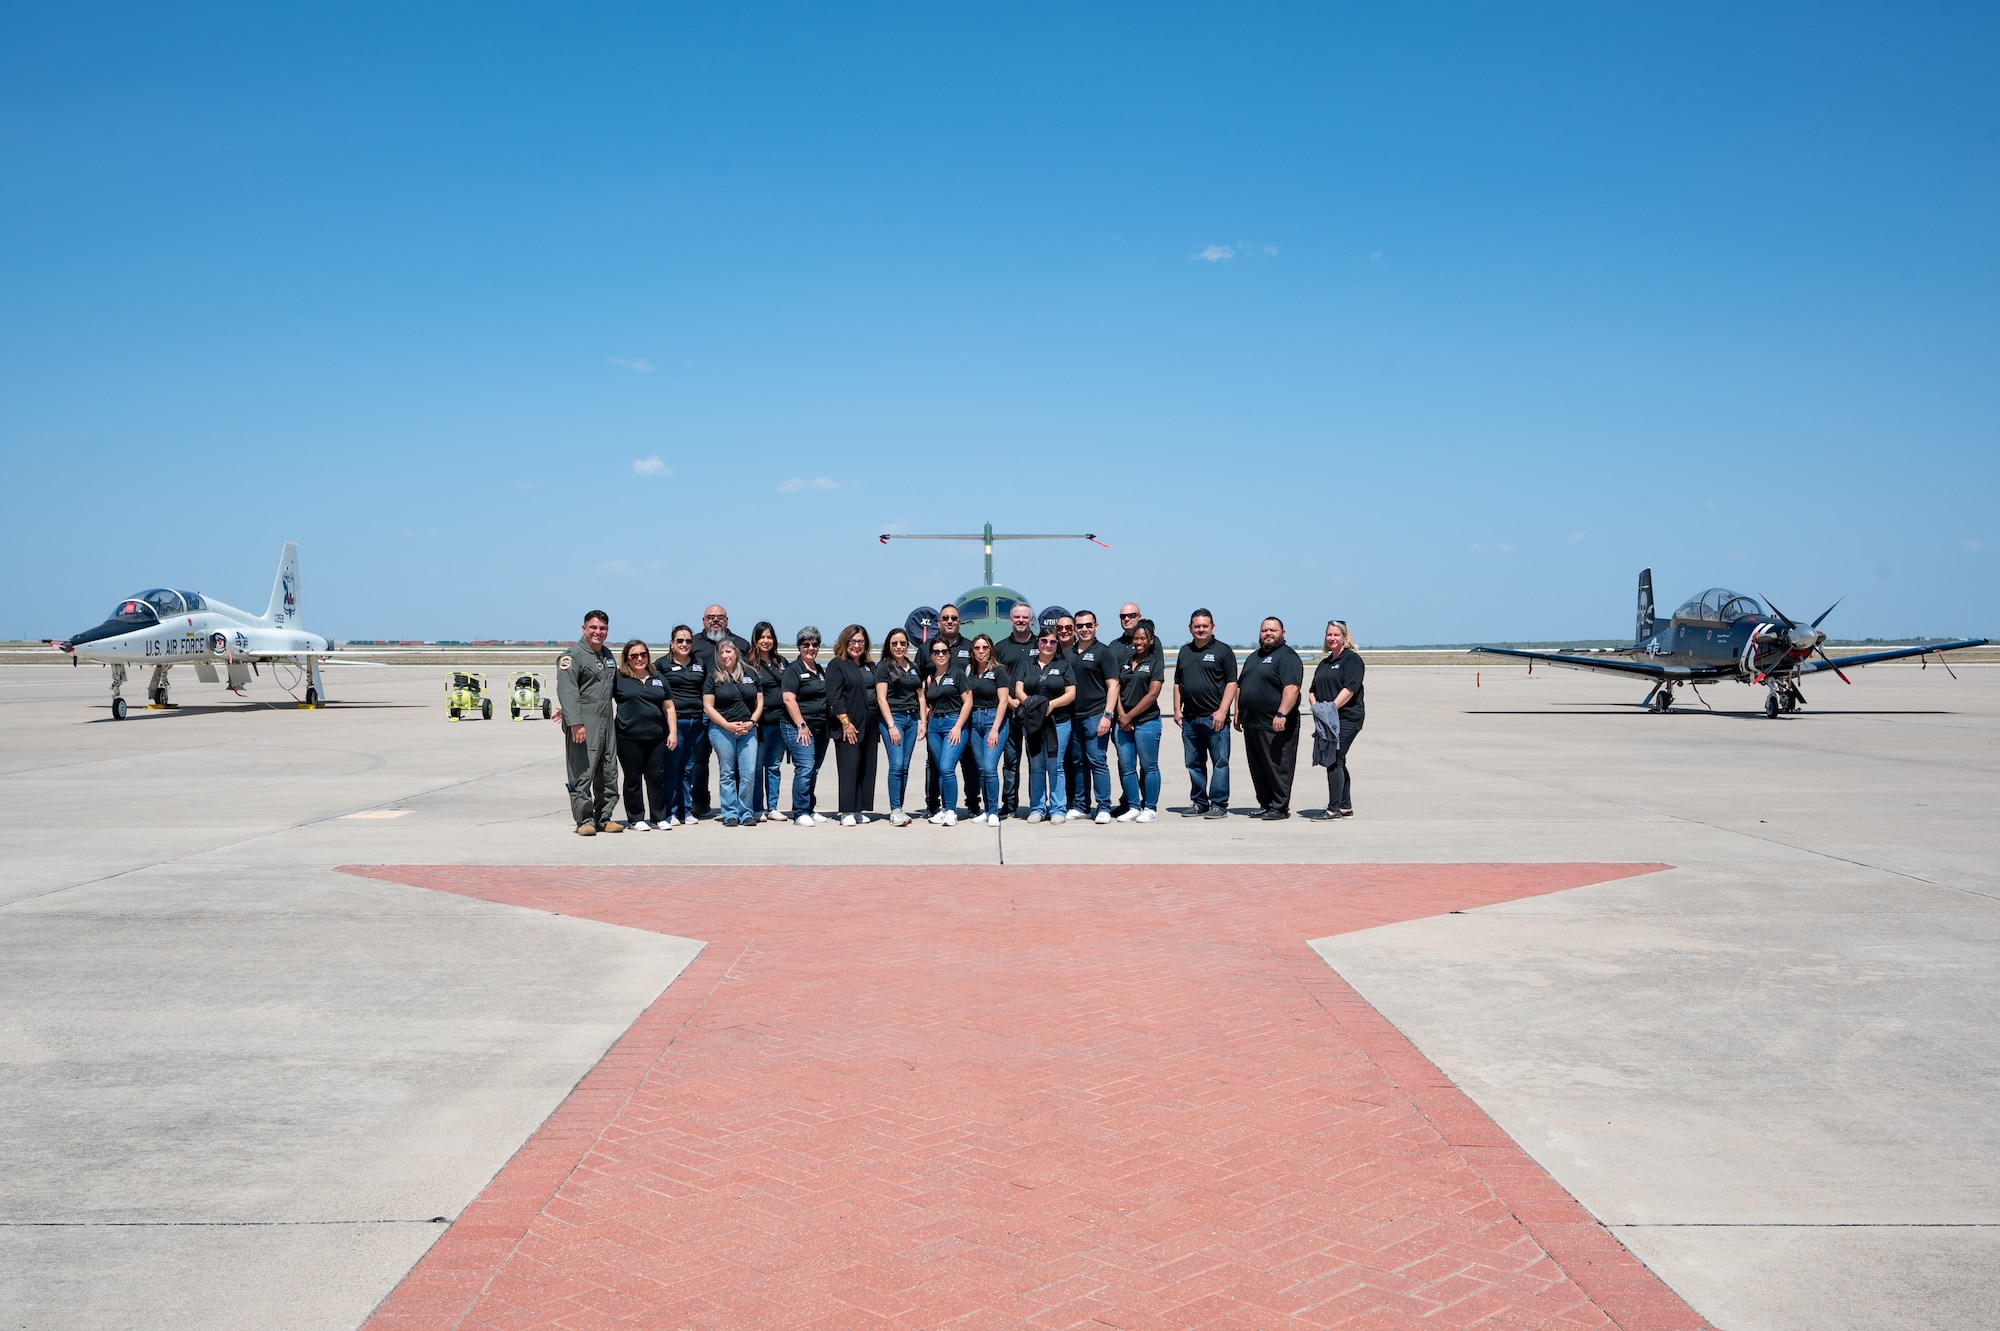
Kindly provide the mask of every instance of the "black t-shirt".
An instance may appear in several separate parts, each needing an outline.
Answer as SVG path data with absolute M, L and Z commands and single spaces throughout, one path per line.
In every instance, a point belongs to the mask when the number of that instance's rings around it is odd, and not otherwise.
M 958 668 L 950 667 L 941 675 L 931 677 L 926 680 L 923 690 L 926 703 L 933 717 L 946 716 L 955 721 L 963 703 L 965 676 Z
M 1338 658 L 1325 658 L 1319 662 L 1314 673 L 1311 691 L 1315 701 L 1333 702 L 1343 689 L 1351 690 L 1353 696 L 1338 710 L 1343 723 L 1358 725 L 1365 717 L 1363 678 L 1366 665 L 1352 648 L 1346 648 Z
M 918 712 L 918 697 L 922 684 L 922 675 L 913 664 L 906 669 L 899 668 L 892 657 L 885 657 L 876 664 L 873 677 L 875 683 L 887 685 L 888 708 L 891 715 L 909 715 Z
M 666 683 L 655 672 L 636 679 L 621 673 L 614 679 L 614 692 L 617 730 L 622 735 L 642 741 L 661 740 L 665 735 L 664 705 L 668 696 Z
M 1025 663 L 1018 678 L 1027 697 L 1041 696 L 1053 700 L 1074 685 L 1073 669 L 1067 655 L 1058 653 L 1049 664 L 1043 666 L 1038 656 Z M 1058 722 L 1071 719 L 1075 710 L 1073 705 L 1059 709 L 1051 708 L 1050 718 Z
M 1157 696 L 1136 712 L 1132 709 L 1154 683 L 1163 681 L 1163 653 L 1157 645 L 1144 660 L 1130 655 L 1122 658 L 1118 678 L 1120 711 L 1129 715 L 1130 723 L 1136 725 L 1160 716 L 1159 700 Z
M 1213 637 L 1207 647 L 1198 648 L 1191 640 L 1180 649 L 1176 664 L 1176 686 L 1179 692 L 1182 712 L 1187 717 L 1210 716 L 1221 707 L 1226 686 L 1237 679 L 1236 653 L 1226 644 Z
M 752 719 L 756 703 L 762 692 L 761 684 L 747 670 L 741 683 L 712 675 L 708 679 L 703 692 L 713 697 L 716 710 L 727 720 L 733 722 L 746 722 Z
M 712 672 L 714 654 L 719 643 L 707 638 L 705 631 L 697 630 L 694 639 L 693 650 L 695 657 L 704 664 L 704 674 Z M 725 637 L 737 645 L 740 661 L 747 662 L 751 646 L 750 642 L 730 631 Z
M 1026 642 L 1017 642 L 1010 634 L 995 643 L 995 660 L 1005 667 L 1013 678 L 1020 679 L 1027 662 L 1035 656 L 1038 647 L 1033 636 Z
M 1076 716 L 1086 718 L 1103 713 L 1108 695 L 1107 680 L 1116 680 L 1123 661 L 1123 653 L 1116 645 L 1098 641 L 1085 648 L 1080 644 L 1069 653 L 1074 682 L 1078 691 L 1073 710 Z
M 1303 684 L 1303 665 L 1301 659 L 1289 645 L 1282 643 L 1267 654 L 1260 646 L 1242 665 L 1238 681 L 1239 715 L 1245 729 L 1272 730 L 1272 720 L 1279 714 L 1284 686 Z
M 784 662 L 780 659 L 764 666 L 745 660 L 745 673 L 754 673 L 764 696 L 764 706 L 759 725 L 770 726 L 776 725 L 786 718 L 782 700 Z
M 786 664 L 782 678 L 782 691 L 793 694 L 800 714 L 808 726 L 823 725 L 827 719 L 827 684 L 823 669 L 807 670 L 801 661 L 795 660 Z
M 858 728 L 866 726 L 870 717 L 877 715 L 873 685 L 873 665 L 859 664 L 847 659 L 837 659 L 826 667 L 828 716 L 835 718 L 845 716 Z
M 670 656 L 657 663 L 655 667 L 667 682 L 667 686 L 675 704 L 677 719 L 683 721 L 703 719 L 701 698 L 708 669 L 696 654 L 685 664 L 676 663 Z
M 984 671 L 970 673 L 970 688 L 973 695 L 975 709 L 997 708 L 1000 695 L 1011 693 L 1013 679 L 1005 667 L 996 663 Z

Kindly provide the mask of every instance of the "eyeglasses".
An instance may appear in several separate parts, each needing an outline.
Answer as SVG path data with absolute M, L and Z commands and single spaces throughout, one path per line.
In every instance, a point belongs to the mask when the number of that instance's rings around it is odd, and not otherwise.
M 940 623 L 954 623 L 959 622 L 959 616 L 953 614 L 951 615 L 940 615 Z
M 821 645 L 821 639 L 810 638 L 799 641 L 798 646 L 803 647 L 817 647 Z
M 945 657 L 949 655 L 949 649 L 941 647 L 932 649 L 931 655 L 939 657 Z
M 719 620 L 726 620 L 727 616 L 726 613 L 712 614 L 705 613 L 703 616 L 704 621 Z
M 1136 620 L 1142 616 L 1137 612 L 1120 612 L 1119 617 L 1121 621 L 1128 620 Z

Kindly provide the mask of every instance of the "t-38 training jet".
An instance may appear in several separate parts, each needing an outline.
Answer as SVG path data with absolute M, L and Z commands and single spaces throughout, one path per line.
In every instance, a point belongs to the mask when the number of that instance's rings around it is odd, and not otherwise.
M 1635 640 L 1630 647 L 1566 653 L 1479 646 L 1471 651 L 1648 679 L 1653 684 L 1643 703 L 1660 713 L 1671 709 L 1677 687 L 1730 680 L 1767 689 L 1763 712 L 1772 718 L 1806 704 L 1799 683 L 1805 676 L 1831 670 L 1847 683 L 1843 669 L 1985 645 L 1984 637 L 1829 658 L 1822 647 L 1826 637 L 1819 626 L 1833 611 L 1832 605 L 1808 624 L 1799 624 L 1767 602 L 1723 588 L 1712 588 L 1684 602 L 1664 626 L 1656 620 L 1650 568 L 1639 574 Z
M 111 664 L 111 706 L 114 719 L 124 720 L 128 706 L 121 693 L 130 667 L 153 667 L 148 688 L 149 707 L 169 708 L 168 675 L 174 665 L 188 664 L 203 683 L 223 682 L 240 694 L 261 663 L 297 669 L 305 686 L 302 705 L 319 706 L 326 696 L 319 665 L 329 654 L 329 640 L 299 627 L 300 584 L 296 543 L 285 543 L 268 610 L 261 617 L 193 592 L 161 588 L 144 591 L 119 603 L 105 622 L 53 645 L 77 659 Z

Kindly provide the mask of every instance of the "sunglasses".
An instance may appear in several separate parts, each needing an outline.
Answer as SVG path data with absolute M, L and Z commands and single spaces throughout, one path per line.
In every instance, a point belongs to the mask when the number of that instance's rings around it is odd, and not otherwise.
M 649 657 L 649 652 L 644 649 L 635 649 L 627 654 L 628 659 L 642 658 Z
M 1127 613 L 1121 612 L 1119 616 L 1120 620 L 1135 620 L 1142 617 L 1139 613 Z

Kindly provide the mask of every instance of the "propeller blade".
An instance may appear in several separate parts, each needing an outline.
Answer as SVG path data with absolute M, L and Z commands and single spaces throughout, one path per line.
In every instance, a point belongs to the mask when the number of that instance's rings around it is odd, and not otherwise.
M 1764 603 L 1778 618 L 1788 630 L 1797 627 L 1796 623 L 1765 596 Z
M 1812 621 L 1810 627 L 1817 629 L 1820 624 L 1826 619 L 1841 602 L 1845 600 L 1844 596 L 1836 600 L 1836 602 L 1829 606 L 1826 611 Z
M 1827 656 L 1822 648 L 1815 646 L 1814 650 L 1817 655 L 1831 667 L 1844 684 L 1851 684 L 1851 680 Z

